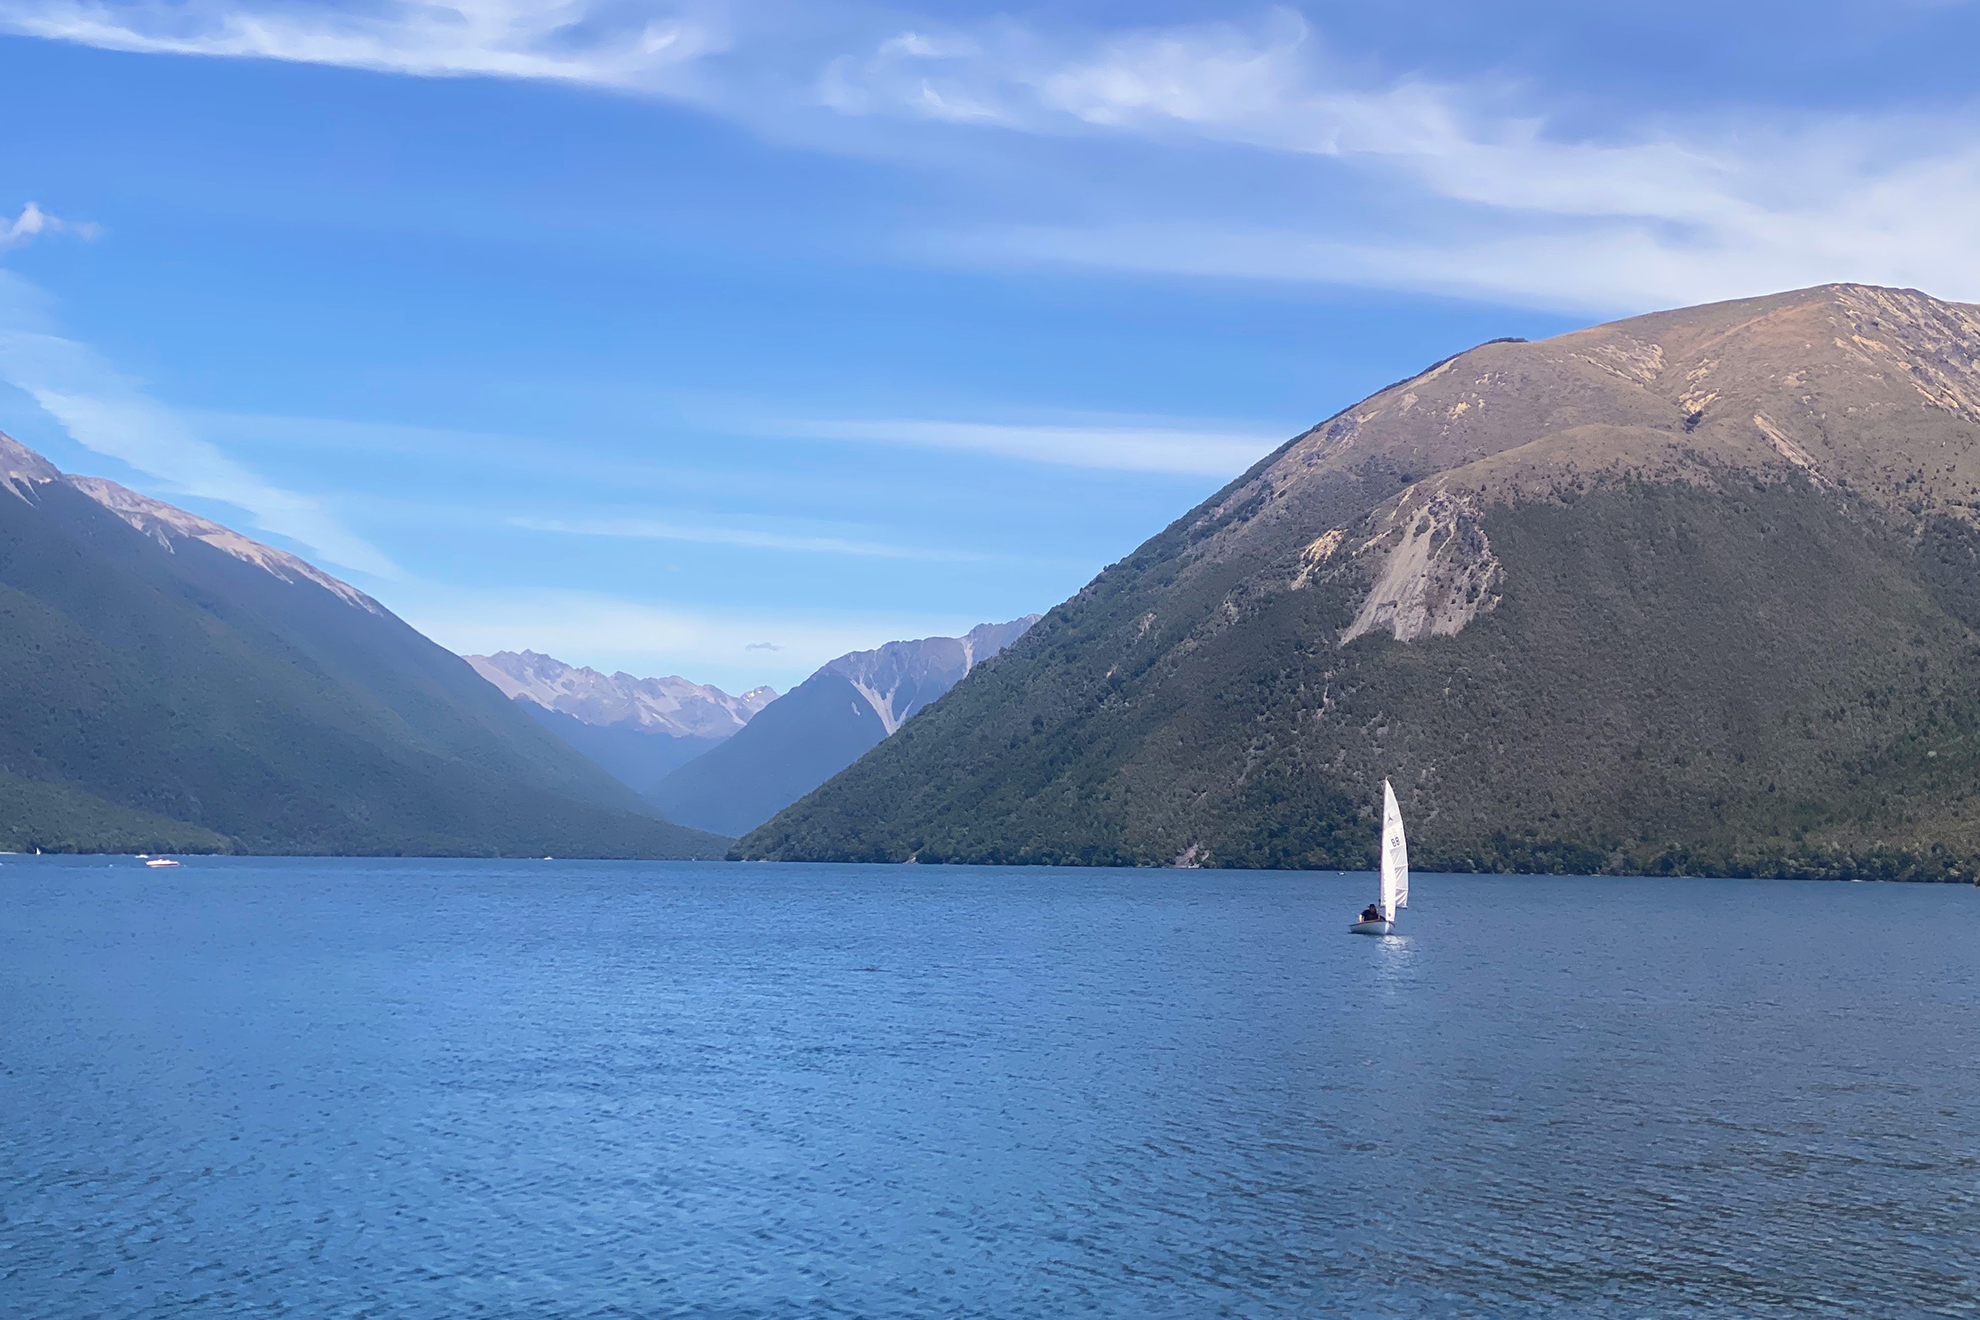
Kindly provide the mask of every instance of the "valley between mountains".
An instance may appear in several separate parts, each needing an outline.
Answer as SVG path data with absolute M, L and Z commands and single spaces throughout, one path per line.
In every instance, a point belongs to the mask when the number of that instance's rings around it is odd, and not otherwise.
M 1326 868 L 1370 865 L 1380 782 L 1395 784 L 1421 869 L 1968 880 L 1980 862 L 1980 309 L 1905 290 L 1835 285 L 1618 321 L 1540 342 L 1493 341 L 1440 362 L 1307 430 L 1044 615 L 842 655 L 786 694 L 600 672 L 529 650 L 450 656 L 370 597 L 299 559 L 112 483 L 69 475 L 0 436 L 0 647 L 12 688 L 0 721 L 0 847 L 90 851 L 181 850 Z
M 641 679 L 622 673 L 608 676 L 531 652 L 466 657 L 472 666 L 537 719 L 644 796 L 667 820 L 733 837 L 755 828 L 844 769 L 945 693 L 975 666 L 1020 637 L 1040 616 L 1030 615 L 1006 623 L 980 625 L 964 635 L 889 642 L 874 650 L 848 653 L 827 663 L 783 697 L 759 687 L 737 698 L 679 677 Z

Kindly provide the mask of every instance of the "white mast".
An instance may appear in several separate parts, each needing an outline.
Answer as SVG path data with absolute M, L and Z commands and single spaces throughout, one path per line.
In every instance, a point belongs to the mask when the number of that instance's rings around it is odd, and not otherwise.
M 1406 840 L 1398 805 L 1389 781 L 1383 781 L 1384 795 L 1384 813 L 1381 856 L 1381 901 L 1382 919 L 1393 922 L 1397 910 L 1407 907 L 1409 878 Z

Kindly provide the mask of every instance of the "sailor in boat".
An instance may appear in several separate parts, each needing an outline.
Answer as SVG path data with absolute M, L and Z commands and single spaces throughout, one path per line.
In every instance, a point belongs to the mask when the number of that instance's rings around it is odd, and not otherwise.
M 1395 912 L 1408 906 L 1409 877 L 1406 840 L 1398 804 L 1391 786 L 1385 778 L 1382 785 L 1383 815 L 1380 854 L 1380 898 L 1362 911 L 1350 930 L 1358 934 L 1387 935 L 1394 932 Z

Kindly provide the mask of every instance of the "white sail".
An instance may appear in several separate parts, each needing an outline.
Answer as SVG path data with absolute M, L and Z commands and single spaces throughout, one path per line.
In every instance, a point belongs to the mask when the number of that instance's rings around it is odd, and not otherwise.
M 1409 877 L 1406 839 L 1398 805 L 1392 789 L 1385 778 L 1381 863 L 1381 907 L 1384 920 L 1393 921 L 1397 910 L 1408 906 Z

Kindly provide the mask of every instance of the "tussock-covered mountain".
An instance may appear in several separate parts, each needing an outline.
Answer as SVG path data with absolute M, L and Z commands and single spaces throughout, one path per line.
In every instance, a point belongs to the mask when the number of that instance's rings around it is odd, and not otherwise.
M 656 819 L 637 797 L 537 725 L 457 658 L 423 637 L 369 597 L 298 558 L 105 480 L 65 476 L 38 455 L 0 435 L 0 668 L 8 682 L 0 713 L 0 847 L 90 851 L 146 850 L 488 855 L 717 856 L 727 843 Z
M 1535 343 L 1492 342 L 1445 361 L 1313 427 L 1105 573 L 893 740 L 741 842 L 751 857 L 1310 866 L 1368 865 L 1379 780 L 1393 779 L 1424 867 L 1952 878 L 1971 874 L 1980 845 L 1980 309 L 1901 290 L 1839 285 L 1635 318 Z
M 608 676 L 588 667 L 574 667 L 547 655 L 527 650 L 463 657 L 480 674 L 551 731 L 640 794 L 650 792 L 665 775 L 733 735 L 778 695 L 766 685 L 736 696 L 680 677 L 640 678 L 621 672 Z
M 832 776 L 901 728 L 905 721 L 944 694 L 975 666 L 1017 640 L 1040 616 L 1030 615 L 1007 623 L 979 625 L 963 637 L 890 642 L 874 650 L 850 653 L 828 662 L 796 688 L 767 707 L 731 739 L 665 777 L 648 798 L 669 819 L 719 833 L 736 834 L 752 829 Z

